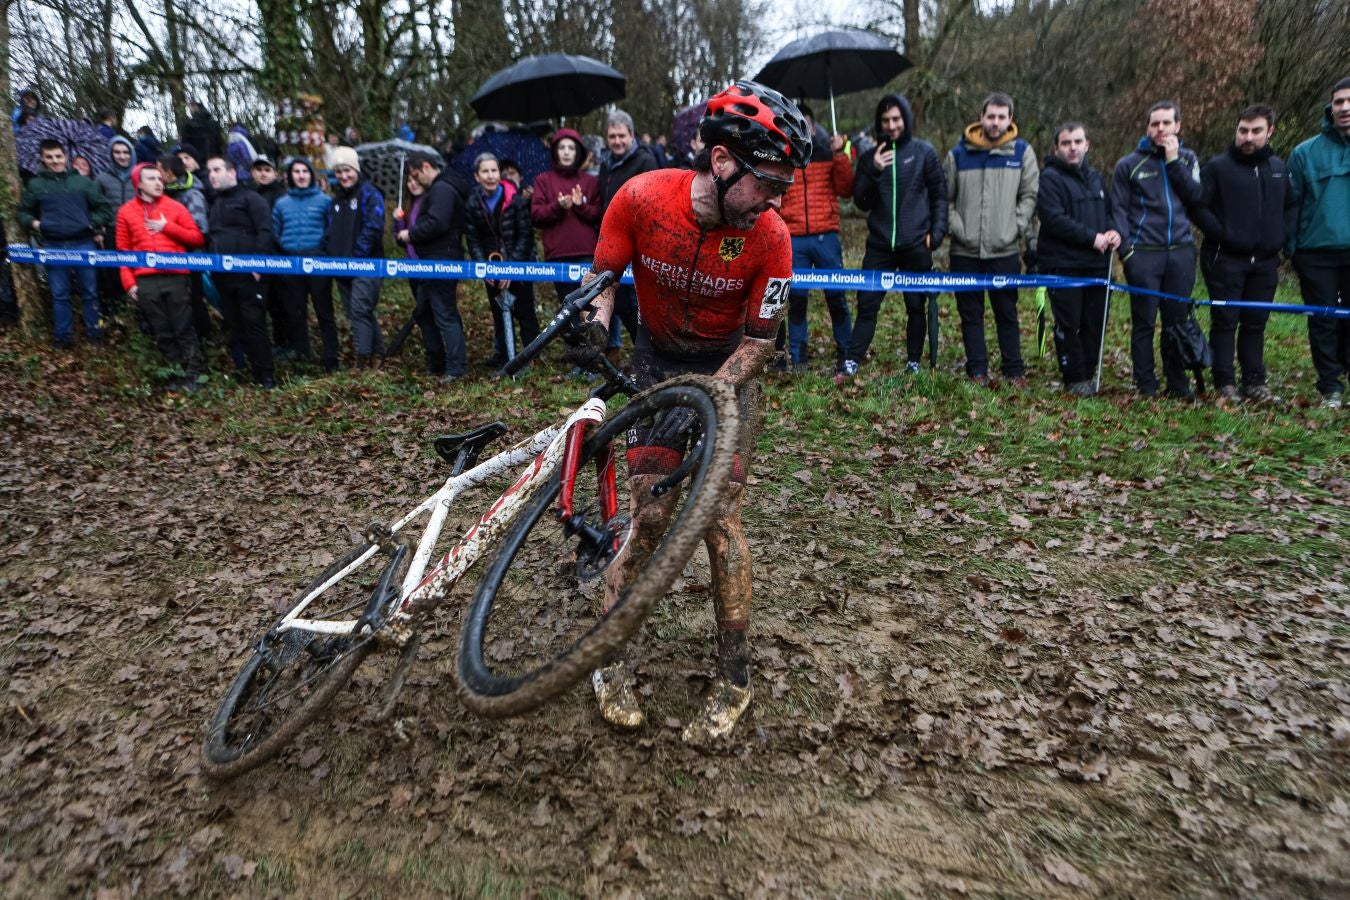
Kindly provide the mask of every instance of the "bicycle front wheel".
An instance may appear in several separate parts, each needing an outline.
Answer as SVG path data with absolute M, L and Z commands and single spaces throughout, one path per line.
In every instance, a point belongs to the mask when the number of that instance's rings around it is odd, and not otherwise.
M 202 750 L 203 773 L 217 779 L 231 779 L 271 759 L 306 728 L 337 695 L 376 646 L 372 635 L 334 634 L 298 627 L 282 629 L 280 620 L 254 642 L 252 652 L 230 686 L 209 723 Z M 351 621 L 360 615 L 382 575 L 392 566 L 391 583 L 399 588 L 410 554 L 402 553 L 399 563 L 365 543 L 332 564 L 296 597 L 291 609 L 311 597 L 302 615 L 315 623 Z
M 703 376 L 685 375 L 641 393 L 595 428 L 584 444 L 574 495 L 574 509 L 586 518 L 587 532 L 563 524 L 556 515 L 562 475 L 559 471 L 511 527 L 476 590 L 461 633 L 457 672 L 459 697 L 468 709 L 488 717 L 504 717 L 531 711 L 576 684 L 633 636 L 656 600 L 665 595 L 694 552 L 715 517 L 731 477 L 741 420 L 731 386 Z M 627 550 L 635 532 L 630 516 L 630 479 L 623 450 L 626 432 L 675 415 L 695 420 L 704 438 L 686 452 L 687 474 L 672 493 L 673 507 L 666 532 L 608 611 L 600 615 L 605 570 Z M 600 468 L 612 455 L 619 492 L 618 515 L 608 518 L 600 512 Z

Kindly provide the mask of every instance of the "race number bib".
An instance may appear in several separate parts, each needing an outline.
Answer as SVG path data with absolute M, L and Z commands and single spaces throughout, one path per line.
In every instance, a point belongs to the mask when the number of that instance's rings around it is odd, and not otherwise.
M 787 303 L 792 282 L 792 278 L 768 278 L 767 283 L 759 311 L 759 318 L 764 319 L 773 319 Z

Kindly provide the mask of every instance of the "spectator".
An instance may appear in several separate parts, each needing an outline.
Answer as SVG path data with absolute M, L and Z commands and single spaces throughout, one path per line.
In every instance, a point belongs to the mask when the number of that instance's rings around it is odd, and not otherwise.
M 519 165 L 514 159 L 504 158 L 499 161 L 500 178 L 513 184 L 518 192 L 524 196 L 527 202 L 533 199 L 533 186 L 529 184 L 524 184 L 524 177 Z
M 435 315 L 426 302 L 416 301 L 413 312 L 413 318 L 422 336 L 427 370 L 431 375 L 442 376 L 445 369 L 445 347 L 436 324 Z M 408 171 L 405 176 L 406 209 L 396 209 L 393 214 L 395 219 L 395 241 L 403 247 L 409 259 L 418 259 L 416 249 L 400 237 L 414 226 L 419 215 L 425 190 L 414 172 Z M 420 279 L 408 279 L 408 287 L 415 299 L 421 296 Z
M 534 240 L 530 214 L 530 202 L 512 183 L 501 178 L 496 157 L 489 153 L 480 153 L 473 163 L 478 190 L 472 191 L 467 207 L 465 235 L 470 257 L 475 260 L 525 261 L 534 259 Z M 506 326 L 501 304 L 508 293 L 513 296 L 511 315 L 513 327 L 518 327 L 521 340 L 514 342 L 517 349 L 524 347 L 539 334 L 532 281 L 513 282 L 509 279 L 488 279 L 485 283 L 493 318 L 495 356 L 487 362 L 490 367 L 501 367 L 507 360 Z
M 221 126 L 201 103 L 195 100 L 189 100 L 187 104 L 188 117 L 180 127 L 181 143 L 192 147 L 199 166 L 204 162 L 205 158 L 220 155 L 224 149 Z
M 1039 170 L 1034 150 L 1018 136 L 1012 97 L 997 91 L 984 100 L 980 121 L 968 126 L 958 144 L 946 156 L 944 172 L 949 192 L 948 228 L 951 240 L 950 272 L 997 276 L 1021 274 L 1018 243 L 1027 237 L 1036 205 Z M 1002 375 L 1015 387 L 1026 387 L 1016 304 L 1018 297 L 1016 288 L 992 289 L 987 290 L 993 312 L 1000 350 Z M 984 290 L 955 292 L 966 357 L 965 372 L 975 383 L 987 384 L 988 359 L 984 327 Z
M 17 132 L 26 122 L 25 115 L 29 118 L 38 115 L 41 111 L 40 99 L 36 91 L 31 87 L 25 87 L 18 93 L 18 104 L 12 113 L 11 118 Z
M 314 169 L 306 158 L 296 155 L 287 166 L 290 189 L 271 209 L 272 235 L 283 253 L 293 256 L 320 256 L 329 209 L 329 198 L 317 187 Z M 320 361 L 325 372 L 335 372 L 338 366 L 338 336 L 332 301 L 331 281 L 327 276 L 293 275 L 282 276 L 283 300 L 290 338 L 287 345 L 291 355 L 300 362 L 310 362 L 309 309 L 311 302 L 318 321 L 321 347 Z
M 108 108 L 103 108 L 98 113 L 98 118 L 100 122 L 98 129 L 101 134 L 110 141 L 119 135 L 119 121 L 117 113 L 113 110 Z
M 274 347 L 281 351 L 290 350 L 290 332 L 284 299 L 283 280 L 280 276 L 266 279 L 266 303 Z M 259 155 L 250 166 L 253 189 L 269 203 L 269 209 L 274 209 L 277 201 L 287 193 L 286 185 L 279 177 L 270 156 Z
M 1323 113 L 1321 133 L 1297 145 L 1289 160 L 1290 189 L 1296 210 L 1287 229 L 1286 250 L 1291 254 L 1306 305 L 1350 308 L 1350 110 L 1350 76 L 1335 83 Z M 1308 317 L 1309 341 L 1323 408 L 1341 409 L 1345 387 L 1344 376 L 1350 361 L 1350 321 L 1321 317 Z
M 463 258 L 459 193 L 441 167 L 440 159 L 422 151 L 415 151 L 407 157 L 407 171 L 418 180 L 425 192 L 414 216 L 410 214 L 407 226 L 397 234 L 398 242 L 411 245 L 417 258 L 457 260 Z M 447 384 L 463 377 L 467 371 L 467 357 L 462 321 L 457 308 L 457 282 L 452 280 L 426 279 L 418 283 L 419 302 L 431 311 L 440 339 L 440 348 L 433 341 L 427 347 L 429 369 L 436 360 L 436 350 L 441 349 L 445 361 L 441 382 Z
M 66 149 L 59 141 L 48 139 L 40 142 L 39 151 L 42 168 L 28 183 L 22 195 L 17 216 L 19 225 L 40 237 L 44 246 L 51 249 L 92 250 L 102 242 L 102 235 L 112 218 L 112 210 L 98 187 L 92 180 L 68 170 Z M 47 278 L 53 301 L 53 341 L 58 349 L 68 349 L 73 345 L 74 335 L 71 283 L 72 275 L 77 280 L 82 303 L 86 340 L 97 345 L 102 339 L 101 313 L 98 299 L 96 270 L 90 266 L 54 266 L 47 267 Z
M 253 189 L 267 200 L 270 208 L 274 208 L 278 200 L 288 192 L 286 186 L 278 177 L 276 169 L 270 157 L 261 155 L 254 159 L 250 167 L 250 171 Z
M 197 391 L 202 362 L 198 339 L 193 325 L 188 274 L 185 270 L 120 268 L 120 284 L 145 316 L 161 352 L 170 363 L 180 368 L 184 375 L 170 382 L 169 390 Z M 162 172 L 154 164 L 140 163 L 132 171 L 128 180 L 137 194 L 118 209 L 115 234 L 117 248 L 138 252 L 179 253 L 202 246 L 204 236 L 185 207 L 165 195 Z
M 135 147 L 136 157 L 139 162 L 157 163 L 162 152 L 162 145 L 149 126 L 142 126 L 137 132 L 137 142 Z
M 1165 101 L 1154 104 L 1148 112 L 1147 131 L 1134 152 L 1117 161 L 1112 178 L 1110 204 L 1115 229 L 1121 237 L 1120 254 L 1129 286 L 1190 298 L 1195 283 L 1196 254 L 1187 210 L 1200 201 L 1199 164 L 1194 153 L 1180 144 L 1181 114 L 1177 103 Z M 1131 300 L 1131 352 L 1134 383 L 1142 396 L 1153 397 L 1158 391 L 1153 345 L 1156 321 L 1161 309 L 1163 330 L 1186 319 L 1190 308 L 1185 302 L 1132 293 Z M 1195 394 L 1181 359 L 1164 344 L 1163 363 L 1168 395 L 1180 399 L 1192 399 Z
M 132 143 L 127 138 L 116 136 L 111 140 L 109 152 L 110 168 L 98 174 L 95 180 L 115 217 L 123 206 L 137 196 L 137 189 L 131 178 L 133 167 L 138 163 Z M 113 315 L 120 315 L 121 299 L 123 290 L 118 270 L 111 268 L 98 268 L 97 272 L 104 312 Z M 117 225 L 116 220 L 105 230 L 103 245 L 105 249 L 123 249 L 116 242 Z M 155 180 L 158 186 L 159 195 L 163 193 L 163 177 Z
M 597 242 L 600 219 L 598 180 L 583 171 L 586 152 L 578 132 L 564 127 L 554 133 L 550 147 L 554 168 L 537 176 L 531 206 L 531 220 L 541 231 L 545 261 L 558 263 L 586 263 L 588 268 Z M 560 281 L 555 286 L 559 304 L 565 295 L 576 286 L 574 281 Z
M 606 137 L 607 151 L 602 158 L 598 182 L 602 218 L 619 189 L 632 177 L 658 169 L 654 156 L 635 140 L 633 119 L 624 110 L 616 109 L 608 115 L 606 122 Z M 637 311 L 635 290 L 632 285 L 615 285 L 614 316 L 610 323 L 610 339 L 607 353 L 613 362 L 619 359 L 622 336 L 618 323 L 632 336 L 637 335 Z
M 1040 180 L 1037 205 L 1040 228 L 1037 243 L 1039 269 L 1042 273 L 1073 278 L 1109 278 L 1110 253 L 1120 244 L 1120 236 L 1111 226 L 1110 209 L 1103 176 L 1086 161 L 1090 147 L 1085 127 L 1079 122 L 1066 122 L 1055 131 L 1055 151 L 1047 156 Z M 1081 287 L 1053 287 L 1048 290 L 1054 317 L 1054 334 L 1057 356 L 1066 391 L 1076 396 L 1091 396 L 1097 394 L 1096 365 L 1101 350 L 1107 297 L 1105 284 Z
M 72 171 L 87 178 L 94 179 L 92 167 L 88 158 L 81 154 L 76 154 L 71 159 L 70 167 Z
M 237 179 L 242 183 L 248 184 L 251 179 L 251 170 L 252 162 L 258 155 L 247 129 L 243 125 L 235 124 L 230 127 L 226 140 L 227 141 L 225 153 L 226 157 L 235 166 Z
M 210 208 L 210 250 L 216 254 L 270 254 L 272 250 L 271 218 L 266 201 L 256 193 L 239 185 L 232 163 L 219 156 L 207 160 L 207 172 L 217 195 Z M 219 291 L 223 314 L 229 333 L 241 343 L 256 383 L 265 389 L 275 388 L 273 357 L 267 331 L 263 278 L 258 274 L 238 274 L 220 271 L 213 279 Z
M 690 150 L 688 153 L 681 155 L 676 159 L 675 163 L 678 168 L 688 170 L 693 169 L 695 161 L 704 148 L 703 141 L 696 131 L 690 139 Z
M 384 255 L 383 243 L 385 203 L 382 193 L 361 175 L 359 158 L 354 150 L 343 147 L 335 152 L 334 174 L 339 185 L 330 207 L 329 220 L 321 250 L 324 256 L 370 259 L 381 259 Z M 357 368 L 371 366 L 374 354 L 383 354 L 384 344 L 375 310 L 379 300 L 382 279 L 375 277 L 335 278 L 338 292 L 351 328 Z
M 1278 284 L 1279 254 L 1285 243 L 1285 220 L 1292 210 L 1293 198 L 1289 191 L 1286 167 L 1267 144 L 1274 132 L 1275 114 L 1267 105 L 1247 107 L 1238 117 L 1234 142 L 1226 152 L 1210 159 L 1201 169 L 1201 201 L 1195 210 L 1195 221 L 1206 237 L 1199 262 L 1212 300 L 1273 301 Z M 1213 378 L 1222 402 L 1238 399 L 1234 361 L 1235 351 L 1242 368 L 1241 398 L 1253 402 L 1278 402 L 1268 386 L 1264 359 L 1264 337 L 1270 310 L 1213 306 L 1210 311 Z
M 161 156 L 158 163 L 165 185 L 165 195 L 179 202 L 186 208 L 203 235 L 209 235 L 207 187 L 198 175 L 188 170 L 183 158 L 194 160 L 190 154 L 169 153 Z M 189 283 L 194 325 L 199 339 L 204 342 L 210 335 L 212 326 L 210 313 L 205 296 L 205 272 L 195 271 L 189 274 Z M 235 361 L 242 367 L 244 360 L 241 350 Z
M 792 186 L 783 197 L 779 212 L 792 235 L 793 269 L 842 269 L 842 249 L 839 239 L 839 198 L 852 196 L 854 172 L 847 158 L 837 151 L 843 146 L 843 135 L 830 136 L 817 124 L 809 107 L 801 103 L 798 108 L 806 118 L 812 134 L 812 155 L 805 169 L 798 173 Z M 790 357 L 794 372 L 806 371 L 809 346 L 807 319 L 808 290 L 799 288 L 791 292 L 787 322 L 779 325 L 776 343 L 777 355 L 772 367 L 785 370 L 787 361 L 782 355 L 785 338 L 790 338 Z M 825 291 L 825 298 L 831 319 L 836 347 L 835 372 L 842 371 L 852 337 L 852 325 L 844 291 Z
M 879 100 L 875 116 L 875 131 L 879 145 L 858 157 L 853 194 L 855 206 L 868 213 L 868 233 L 862 265 L 863 269 L 931 272 L 932 257 L 947 233 L 948 219 L 947 181 L 934 147 L 914 134 L 912 111 L 907 97 L 890 93 Z M 857 320 L 841 374 L 844 379 L 853 376 L 865 358 L 874 334 L 885 291 L 858 291 Z M 906 341 L 906 372 L 918 373 L 927 335 L 928 293 L 906 291 L 903 296 L 907 314 Z
M 208 206 L 214 198 L 214 191 L 205 175 L 202 167 L 204 159 L 195 146 L 189 143 L 180 143 L 171 149 L 170 155 L 176 158 L 180 161 L 185 172 L 190 175 L 197 188 L 201 191 Z

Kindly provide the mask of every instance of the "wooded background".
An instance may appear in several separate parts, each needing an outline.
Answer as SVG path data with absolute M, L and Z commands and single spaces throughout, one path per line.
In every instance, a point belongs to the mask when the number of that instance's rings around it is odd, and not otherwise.
M 607 61 L 628 76 L 627 108 L 643 131 L 665 131 L 675 110 L 701 100 L 734 77 L 750 77 L 783 42 L 828 25 L 829 9 L 805 4 L 794 12 L 762 0 L 577 0 L 563 5 L 524 0 L 219 0 L 211 5 L 183 0 L 4 0 L 0 32 L 7 96 L 31 84 L 52 114 L 92 116 L 102 106 L 125 112 L 125 128 L 148 124 L 172 141 L 187 98 L 200 99 L 225 126 L 237 122 L 270 133 L 274 99 L 305 93 L 321 94 L 329 131 L 354 124 L 368 140 L 388 137 L 399 123 L 410 122 L 421 141 L 465 132 L 477 122 L 466 101 L 487 75 L 526 54 L 556 51 L 583 53 Z M 1282 154 L 1315 130 L 1332 81 L 1345 75 L 1350 0 L 882 0 L 851 9 L 855 20 L 893 39 L 915 65 L 892 84 L 913 100 L 921 134 L 944 150 L 977 115 L 981 97 L 994 88 L 1013 94 L 1021 132 L 1045 152 L 1053 125 L 1069 117 L 1088 123 L 1102 167 L 1138 140 L 1148 104 L 1164 97 L 1181 102 L 1187 143 L 1205 155 L 1227 145 L 1235 112 L 1251 101 L 1271 103 L 1283 117 L 1274 144 Z M 877 91 L 840 99 L 840 127 L 870 127 Z M 575 123 L 598 130 L 599 117 Z

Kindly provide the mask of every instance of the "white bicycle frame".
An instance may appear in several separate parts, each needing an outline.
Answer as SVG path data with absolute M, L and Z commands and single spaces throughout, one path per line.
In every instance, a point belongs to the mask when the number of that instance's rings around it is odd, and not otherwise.
M 397 534 L 426 511 L 431 514 L 402 584 L 396 611 L 387 620 L 396 634 L 411 617 L 410 609 L 423 602 L 444 599 L 469 567 L 496 544 L 500 536 L 541 490 L 562 464 L 567 436 L 578 422 L 600 423 L 606 415 L 606 401 L 592 398 L 571 414 L 563 424 L 548 427 L 461 474 L 449 477 L 441 488 L 391 526 L 390 534 Z M 517 479 L 441 559 L 429 574 L 425 572 L 445 521 L 456 498 L 465 491 L 533 459 Z M 276 626 L 277 631 L 294 630 L 345 635 L 354 633 L 358 620 L 309 619 L 303 615 L 308 606 L 328 589 L 370 559 L 380 548 L 373 543 L 365 552 L 308 593 Z

